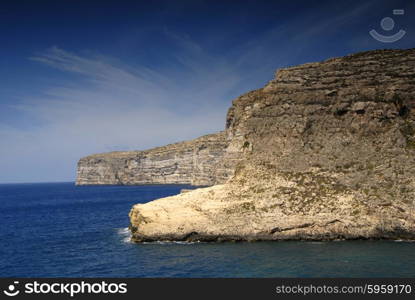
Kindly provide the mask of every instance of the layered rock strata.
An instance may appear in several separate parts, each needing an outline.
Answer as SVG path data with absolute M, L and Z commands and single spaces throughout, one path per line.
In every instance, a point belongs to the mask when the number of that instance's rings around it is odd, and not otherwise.
M 210 185 L 224 181 L 231 175 L 232 169 L 226 166 L 222 161 L 228 144 L 225 132 L 208 135 L 193 140 L 173 144 L 144 151 L 113 152 L 93 155 L 82 158 L 78 163 L 76 185 L 128 185 L 151 184 L 177 184 Z
M 228 153 L 239 151 L 240 156 L 233 176 L 223 184 L 196 190 L 134 206 L 130 212 L 131 228 L 134 241 L 168 240 L 224 240 L 349 239 L 372 238 L 415 239 L 415 49 L 405 50 L 385 50 L 371 51 L 279 70 L 274 79 L 261 89 L 250 92 L 234 100 L 227 117 Z

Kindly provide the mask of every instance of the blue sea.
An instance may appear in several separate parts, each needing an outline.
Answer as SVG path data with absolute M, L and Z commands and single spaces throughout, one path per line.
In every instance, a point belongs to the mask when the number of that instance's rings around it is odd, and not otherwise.
M 392 241 L 295 242 L 213 243 L 161 243 L 135 244 L 129 242 L 129 234 L 127 228 L 129 224 L 128 213 L 132 205 L 175 194 L 190 186 L 178 185 L 119 186 L 88 186 L 78 187 L 71 183 L 50 183 L 46 184 L 5 184 L 0 186 L 0 277 L 415 277 L 415 243 Z

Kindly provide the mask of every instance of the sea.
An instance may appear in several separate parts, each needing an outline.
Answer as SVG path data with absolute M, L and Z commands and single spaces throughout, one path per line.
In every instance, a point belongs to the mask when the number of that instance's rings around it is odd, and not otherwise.
M 238 278 L 269 277 L 415 277 L 415 243 L 402 241 L 356 241 L 310 242 L 287 241 L 281 242 L 249 242 L 209 243 L 159 242 L 140 244 L 130 243 L 129 223 L 128 214 L 132 205 L 179 193 L 182 188 L 192 188 L 185 185 L 107 186 L 76 186 L 72 183 L 43 183 L 39 184 L 0 184 L 0 277 L 170 277 L 223 278 L 234 277 Z

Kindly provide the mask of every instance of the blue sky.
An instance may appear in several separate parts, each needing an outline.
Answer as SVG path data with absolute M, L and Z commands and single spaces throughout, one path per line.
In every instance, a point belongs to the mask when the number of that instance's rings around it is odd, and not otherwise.
M 371 49 L 415 47 L 415 1 L 409 1 L 273 1 L 16 1 L 0 2 L 0 182 L 74 181 L 77 159 L 88 154 L 118 150 L 139 150 L 187 139 L 224 129 L 226 111 L 234 98 L 250 90 L 261 87 L 274 77 L 275 69 Z M 375 40 L 368 34 L 372 28 L 383 34 L 392 34 L 403 28 L 408 32 L 398 43 L 386 44 Z M 383 17 L 393 17 L 396 27 L 388 33 L 379 26 Z M 392 9 L 405 9 L 405 15 L 392 15 Z

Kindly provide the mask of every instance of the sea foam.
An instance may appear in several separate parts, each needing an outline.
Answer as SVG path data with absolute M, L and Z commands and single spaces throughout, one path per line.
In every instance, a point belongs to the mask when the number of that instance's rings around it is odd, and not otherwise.
M 128 227 L 124 228 L 121 228 L 117 230 L 117 232 L 122 238 L 122 242 L 127 243 L 131 243 L 131 232 Z

